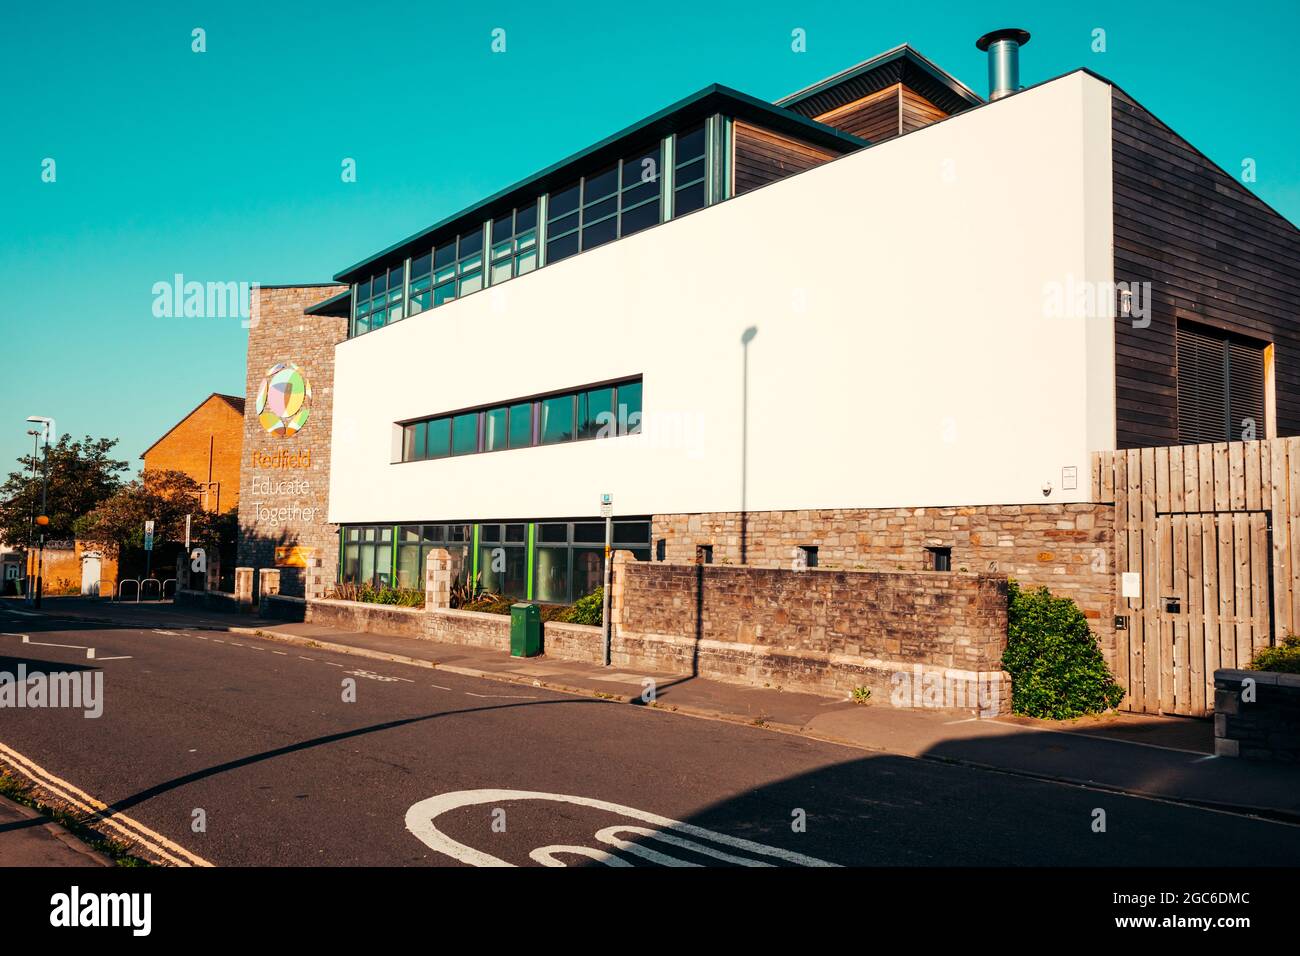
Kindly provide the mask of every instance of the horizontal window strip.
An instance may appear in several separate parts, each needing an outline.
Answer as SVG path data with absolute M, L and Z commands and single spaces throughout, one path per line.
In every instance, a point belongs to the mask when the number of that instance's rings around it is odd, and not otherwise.
M 396 424 L 402 428 L 401 463 L 423 461 L 520 448 L 630 435 L 640 433 L 642 410 L 642 376 L 637 376 L 487 405 Z
M 504 210 L 479 224 L 462 227 L 460 233 L 442 236 L 408 260 L 353 286 L 354 309 L 348 337 L 355 337 L 440 306 L 464 296 L 700 208 L 707 205 L 708 155 L 704 123 L 672 134 L 672 162 L 666 162 L 662 140 L 648 142 L 603 169 L 579 176 L 573 182 L 513 209 Z M 664 194 L 675 198 L 661 208 L 660 179 L 668 179 Z M 543 231 L 540 201 L 548 202 Z M 546 251 L 544 262 L 537 253 L 543 245 Z

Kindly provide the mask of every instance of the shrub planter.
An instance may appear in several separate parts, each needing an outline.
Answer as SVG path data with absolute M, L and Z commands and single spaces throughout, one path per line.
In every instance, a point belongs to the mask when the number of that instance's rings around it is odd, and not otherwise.
M 1215 755 L 1294 763 L 1300 760 L 1300 674 L 1234 669 L 1219 669 L 1214 672 L 1215 690 Z

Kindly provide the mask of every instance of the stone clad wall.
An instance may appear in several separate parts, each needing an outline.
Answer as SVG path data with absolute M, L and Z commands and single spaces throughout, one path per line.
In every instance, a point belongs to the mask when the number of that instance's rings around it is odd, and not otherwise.
M 965 507 L 750 512 L 742 523 L 740 512 L 654 516 L 652 534 L 656 542 L 663 540 L 663 556 L 668 563 L 693 562 L 697 544 L 712 544 L 714 564 L 741 564 L 741 528 L 745 527 L 746 563 L 759 568 L 791 568 L 798 545 L 818 546 L 820 569 L 887 571 L 917 571 L 926 568 L 927 547 L 940 546 L 952 548 L 952 570 L 996 574 L 1014 578 L 1023 586 L 1046 586 L 1059 596 L 1073 599 L 1087 617 L 1110 667 L 1115 670 L 1115 576 L 1113 566 L 1114 511 L 1113 504 L 1074 503 Z
M 1006 640 L 1006 579 L 1000 575 L 951 572 L 871 572 L 638 563 L 628 551 L 615 553 L 611 597 L 611 663 L 617 667 L 652 670 L 838 696 L 869 688 L 873 700 L 899 706 L 982 712 L 986 717 L 1010 711 L 1010 679 L 1000 668 Z M 426 607 L 409 609 L 346 601 L 269 597 L 262 600 L 263 613 L 332 626 L 510 652 L 510 617 L 449 608 L 452 555 L 436 548 L 427 561 Z M 601 628 L 551 622 L 544 624 L 544 653 L 556 659 L 602 662 Z
M 346 337 L 347 319 L 304 315 L 304 309 L 344 290 L 343 286 L 258 288 L 256 318 L 249 330 L 239 509 L 240 537 L 237 564 L 255 569 L 275 566 L 275 546 L 302 546 L 321 560 L 320 574 L 331 582 L 337 579 L 338 549 L 337 527 L 327 523 L 333 398 L 334 346 Z M 256 401 L 259 387 L 269 368 L 278 363 L 295 363 L 305 372 L 312 390 L 310 416 L 301 431 L 291 437 L 269 435 L 258 420 Z M 304 597 L 307 569 L 285 567 L 281 576 L 282 594 Z
M 1230 669 L 1221 669 L 1214 672 L 1215 698 L 1215 755 L 1293 763 L 1300 762 L 1300 674 Z M 1253 682 L 1253 687 L 1247 693 L 1247 681 Z
M 844 694 L 859 686 L 872 689 L 874 699 L 889 699 L 895 687 L 894 674 L 937 674 L 974 688 L 980 681 L 996 684 L 1006 710 L 1010 703 L 1010 686 L 1000 662 L 1006 639 L 1006 581 L 1001 575 L 952 572 L 877 572 L 816 569 L 803 571 L 739 566 L 637 562 L 621 551 L 615 562 L 613 660 L 625 666 L 648 666 L 726 680 Z

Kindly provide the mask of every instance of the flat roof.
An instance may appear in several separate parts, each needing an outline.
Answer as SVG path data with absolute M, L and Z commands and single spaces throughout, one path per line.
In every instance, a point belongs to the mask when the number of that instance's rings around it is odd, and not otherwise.
M 349 288 L 330 297 L 306 308 L 303 314 L 336 317 L 348 317 L 351 313 L 351 289 Z M 329 283 L 331 287 L 338 283 Z
M 502 190 L 451 215 L 381 251 L 350 266 L 335 275 L 336 281 L 349 283 L 369 277 L 372 267 L 380 262 L 426 251 L 436 234 L 454 232 L 457 227 L 511 207 L 518 200 L 538 195 L 567 184 L 584 166 L 615 159 L 625 151 L 628 141 L 643 137 L 662 137 L 685 123 L 694 123 L 716 112 L 761 123 L 772 130 L 801 138 L 813 144 L 848 153 L 870 145 L 868 141 L 794 112 L 724 86 L 713 84 Z

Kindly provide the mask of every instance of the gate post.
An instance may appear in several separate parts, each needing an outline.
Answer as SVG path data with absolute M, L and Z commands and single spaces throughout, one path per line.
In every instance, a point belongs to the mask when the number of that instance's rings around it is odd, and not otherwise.
M 251 611 L 253 594 L 253 579 L 254 569 L 250 567 L 238 567 L 235 571 L 235 597 L 238 608 L 241 612 Z

